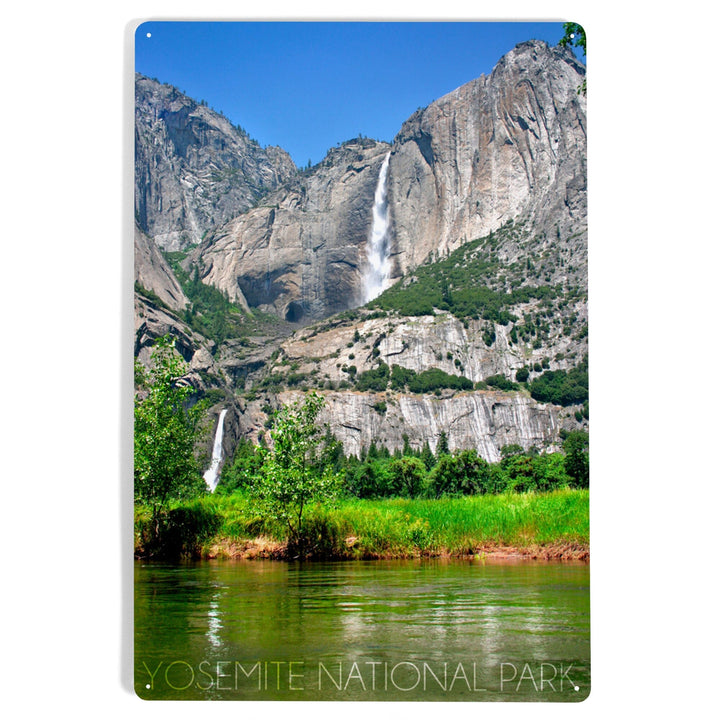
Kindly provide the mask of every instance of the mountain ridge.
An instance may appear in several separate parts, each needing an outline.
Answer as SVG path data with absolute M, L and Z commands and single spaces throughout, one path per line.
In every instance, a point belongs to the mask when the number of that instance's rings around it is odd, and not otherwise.
M 269 190 L 279 186 L 297 174 L 297 169 L 287 152 L 278 147 L 263 148 L 239 126 L 233 126 L 225 116 L 190 98 L 172 86 L 136 73 L 135 128 L 135 216 L 140 229 L 151 237 L 162 249 L 181 250 L 198 243 L 209 229 L 240 211 L 248 209 Z
M 178 269 L 236 305 L 236 337 L 209 339 L 192 319 L 197 313 L 187 281 L 179 296 L 167 263 L 149 273 L 143 265 L 162 265 L 147 252 L 136 252 L 136 276 L 144 292 L 136 293 L 136 354 L 146 363 L 153 338 L 168 331 L 176 335 L 198 393 L 220 392 L 230 410 L 226 418 L 225 455 L 230 458 L 239 438 L 259 439 L 274 408 L 292 393 L 312 388 L 327 395 L 326 417 L 351 447 L 367 444 L 365 428 L 375 428 L 391 448 L 435 442 L 445 432 L 452 448 L 476 447 L 489 459 L 497 458 L 503 443 L 556 448 L 560 432 L 587 426 L 587 405 L 581 400 L 563 407 L 531 398 L 531 382 L 580 367 L 587 352 L 587 268 L 585 99 L 577 91 L 585 71 L 570 50 L 528 40 L 500 59 L 492 71 L 450 92 L 408 117 L 391 144 L 360 137 L 333 147 L 319 164 L 301 171 L 283 166 L 283 156 L 244 156 L 251 171 L 277 180 L 275 187 L 242 184 L 232 187 L 200 165 L 201 158 L 217 169 L 219 156 L 193 150 L 176 164 L 180 180 L 171 182 L 160 162 L 161 186 L 197 182 L 194 193 L 169 194 L 175 205 L 155 239 Z M 373 202 L 380 166 L 388 154 L 389 249 L 392 287 L 366 307 L 361 307 Z M 207 228 L 182 242 L 179 238 L 192 208 L 208 209 L 195 197 L 228 190 L 215 215 L 207 211 Z M 415 398 L 393 379 L 393 372 L 419 375 L 430 369 L 437 370 L 435 397 Z M 188 113 L 191 128 L 178 136 L 197 139 L 210 111 L 196 103 Z M 458 424 L 455 410 L 462 405 L 487 416 L 468 433 Z M 163 163 L 180 146 L 161 128 L 158 138 Z M 156 171 L 147 152 L 136 155 L 141 183 Z M 176 109 L 192 106 L 165 89 Z M 526 417 L 520 431 L 513 431 L 508 417 Z M 224 168 L 238 167 L 226 158 Z M 139 113 L 145 130 L 148 118 Z

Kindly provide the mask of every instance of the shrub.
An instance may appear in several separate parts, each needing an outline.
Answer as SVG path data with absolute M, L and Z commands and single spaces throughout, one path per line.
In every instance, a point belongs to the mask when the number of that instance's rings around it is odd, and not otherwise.
M 408 381 L 408 388 L 410 392 L 421 394 L 432 392 L 443 389 L 470 390 L 473 388 L 473 383 L 468 378 L 461 376 L 451 375 L 438 368 L 431 368 L 417 374 Z
M 379 392 L 386 390 L 390 376 L 390 370 L 387 364 L 381 361 L 378 367 L 358 374 L 356 377 L 356 388 L 361 391 L 366 391 L 371 390 Z
M 491 482 L 488 463 L 482 458 L 478 456 L 475 450 L 464 450 L 449 455 L 447 454 L 440 456 L 429 477 L 428 488 L 428 495 L 436 498 L 446 495 L 483 493 L 493 491 L 489 489 L 495 484 Z
M 485 383 L 489 386 L 496 388 L 503 391 L 509 391 L 518 389 L 517 384 L 509 380 L 504 375 L 498 374 L 485 378 Z
M 529 384 L 529 389 L 532 397 L 539 402 L 545 402 L 563 406 L 584 403 L 588 400 L 588 367 L 586 358 L 580 365 L 568 371 L 563 370 L 549 371 L 544 372 Z
M 419 495 L 423 489 L 426 471 L 423 462 L 418 457 L 407 456 L 391 461 L 389 468 L 389 473 L 393 488 L 398 494 L 407 497 L 415 497 Z
M 394 491 L 387 460 L 373 460 L 347 469 L 345 482 L 348 493 L 360 498 L 372 498 L 389 497 L 393 495 Z
M 181 505 L 161 510 L 153 521 L 151 517 L 140 512 L 136 517 L 137 546 L 141 548 L 140 554 L 150 557 L 169 559 L 198 555 L 203 542 L 213 536 L 220 528 L 223 520 L 213 504 L 196 500 Z
M 572 480 L 573 487 L 585 488 L 589 488 L 589 437 L 587 433 L 583 431 L 573 431 L 568 434 L 563 444 L 563 448 L 566 454 L 564 462 L 564 467 L 567 474 Z

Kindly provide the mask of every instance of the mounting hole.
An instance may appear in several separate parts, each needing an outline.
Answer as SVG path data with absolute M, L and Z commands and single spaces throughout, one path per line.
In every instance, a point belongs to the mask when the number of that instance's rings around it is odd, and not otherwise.
M 149 32 L 147 34 L 146 32 L 146 37 L 149 38 L 153 35 Z

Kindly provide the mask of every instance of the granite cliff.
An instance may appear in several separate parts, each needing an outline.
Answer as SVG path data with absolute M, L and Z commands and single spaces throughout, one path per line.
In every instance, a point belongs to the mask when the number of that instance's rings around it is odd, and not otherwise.
M 218 410 L 227 406 L 225 454 L 230 457 L 239 438 L 257 439 L 266 432 L 271 411 L 302 390 L 318 389 L 328 400 L 324 416 L 349 453 L 378 440 L 392 450 L 427 443 L 434 449 L 442 432 L 448 436 L 451 449 L 473 447 L 493 461 L 507 443 L 547 450 L 557 446 L 561 429 L 587 427 L 587 405 L 580 401 L 547 402 L 534 398 L 530 384 L 548 374 L 571 372 L 585 361 L 587 350 L 587 270 L 585 97 L 577 92 L 585 71 L 570 50 L 531 40 L 506 54 L 489 75 L 475 79 L 411 115 L 390 144 L 360 137 L 333 148 L 319 165 L 298 172 L 284 150 L 260 147 L 218 114 L 169 87 L 139 76 L 136 121 L 136 355 L 146 363 L 154 337 L 171 332 L 190 367 L 188 378 L 201 395 L 214 392 Z M 388 155 L 387 187 L 389 290 L 363 307 L 373 202 L 381 167 Z M 212 335 L 196 294 L 200 285 L 221 303 L 234 302 L 232 330 Z M 420 375 L 431 369 L 442 379 L 433 392 L 415 391 L 392 374 Z
M 293 322 L 309 322 L 360 304 L 367 238 L 370 232 L 372 203 L 380 166 L 389 149 L 388 144 L 357 138 L 331 150 L 322 162 L 283 188 L 264 197 L 260 206 L 241 215 L 213 231 L 190 255 L 189 263 L 200 266 L 202 281 L 215 286 L 246 307 L 257 307 Z
M 415 113 L 402 127 L 394 142 L 390 165 L 390 191 L 396 274 L 400 276 L 432 256 L 443 256 L 464 243 L 498 229 L 509 220 L 525 220 L 534 234 L 572 234 L 585 225 L 586 153 L 585 97 L 576 91 L 586 71 L 568 48 L 550 47 L 540 41 L 528 41 L 504 56 L 488 76 L 480 76 Z
M 298 172 L 288 153 L 277 147 L 262 148 L 241 128 L 233 125 L 222 115 L 186 96 L 172 86 L 136 73 L 135 124 L 135 217 L 139 227 L 163 249 L 180 250 L 198 243 L 210 228 L 250 208 L 265 194 L 293 177 Z
M 245 305 L 262 308 L 294 320 L 315 320 L 362 303 L 362 276 L 367 267 L 367 249 L 373 195 L 383 157 L 390 151 L 388 182 L 392 278 L 397 279 L 425 261 L 443 256 L 466 242 L 486 235 L 511 220 L 521 219 L 542 245 L 550 235 L 560 238 L 575 235 L 573 247 L 581 249 L 585 242 L 585 98 L 576 92 L 585 70 L 568 48 L 552 48 L 537 40 L 522 44 L 502 58 L 489 76 L 481 76 L 416 112 L 401 128 L 392 145 L 357 140 L 330 151 L 325 160 L 291 185 L 263 198 L 262 206 L 243 214 L 209 234 L 191 257 L 202 268 L 202 278 Z M 520 248 L 509 246 L 500 250 L 511 258 L 522 254 Z

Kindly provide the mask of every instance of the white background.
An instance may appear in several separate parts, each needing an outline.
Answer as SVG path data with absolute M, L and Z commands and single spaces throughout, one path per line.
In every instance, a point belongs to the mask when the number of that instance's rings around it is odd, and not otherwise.
M 132 30 L 136 21 L 151 19 L 268 19 L 302 16 L 284 3 L 245 4 L 236 2 L 131 1 L 116 4 L 70 1 L 5 9 L 2 42 L 2 238 L 3 522 L 2 707 L 27 716 L 66 714 L 78 717 L 241 717 L 271 710 L 269 704 L 146 703 L 131 692 L 130 428 L 131 414 Z M 584 24 L 590 41 L 588 65 L 592 447 L 592 694 L 582 705 L 459 705 L 449 709 L 457 717 L 596 717 L 658 714 L 704 716 L 701 707 L 714 705 L 716 623 L 717 427 L 717 183 L 715 36 L 717 10 L 689 1 L 664 14 L 656 4 L 652 15 L 630 3 L 537 2 L 410 4 L 369 1 L 339 16 L 338 3 L 304 2 L 302 18 L 572 20 Z M 397 714 L 397 705 L 284 705 L 271 707 L 278 714 L 360 717 Z M 414 704 L 409 710 L 418 716 L 446 711 L 439 706 Z

